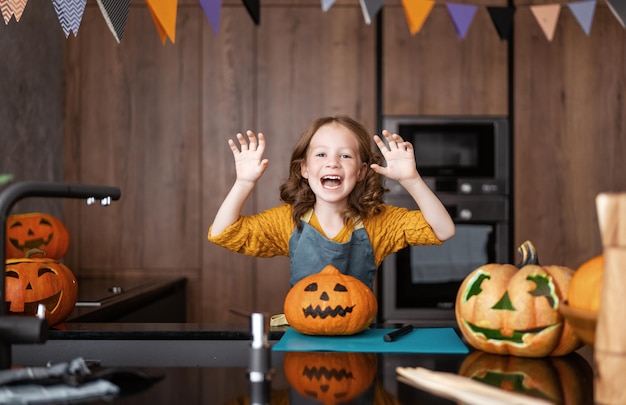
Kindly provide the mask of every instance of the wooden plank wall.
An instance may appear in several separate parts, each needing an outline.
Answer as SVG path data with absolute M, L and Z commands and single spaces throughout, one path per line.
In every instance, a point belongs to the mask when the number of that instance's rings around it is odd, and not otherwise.
M 359 7 L 338 5 L 330 14 L 323 14 L 317 1 L 292 7 L 278 3 L 262 7 L 262 25 L 256 27 L 241 4 L 226 4 L 222 10 L 219 35 L 215 35 L 196 1 L 178 8 L 176 45 L 161 45 L 146 6 L 132 7 L 123 41 L 119 46 L 110 37 L 97 7 L 87 7 L 78 38 L 68 41 L 67 52 L 66 146 L 68 158 L 65 169 L 68 180 L 119 185 L 123 191 L 122 200 L 105 210 L 86 208 L 69 201 L 67 212 L 78 242 L 72 251 L 73 266 L 85 275 L 183 275 L 189 279 L 189 321 L 248 322 L 229 313 L 231 308 L 249 311 L 282 312 L 282 299 L 288 288 L 288 262 L 286 258 L 255 259 L 233 254 L 206 241 L 208 227 L 235 177 L 232 155 L 226 140 L 237 132 L 249 129 L 266 133 L 270 167 L 245 208 L 247 212 L 255 212 L 278 204 L 278 188 L 285 176 L 293 142 L 311 120 L 321 115 L 348 113 L 373 128 L 375 121 L 374 27 L 363 24 Z
M 515 168 L 515 243 L 519 244 L 528 239 L 534 242 L 539 251 L 539 259 L 546 264 L 560 264 L 576 268 L 585 260 L 602 252 L 594 198 L 599 192 L 626 191 L 626 144 L 624 136 L 626 125 L 625 95 L 626 63 L 626 32 L 604 2 L 598 2 L 590 37 L 586 36 L 569 9 L 563 7 L 552 43 L 548 42 L 528 7 L 521 7 L 516 11 L 515 48 L 515 125 L 514 132 Z

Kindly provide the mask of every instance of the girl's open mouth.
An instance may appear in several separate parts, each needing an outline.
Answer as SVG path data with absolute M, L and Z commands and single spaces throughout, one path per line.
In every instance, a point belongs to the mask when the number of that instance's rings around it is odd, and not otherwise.
M 323 176 L 321 179 L 322 186 L 327 189 L 336 189 L 340 187 L 343 181 L 341 177 L 339 176 L 331 175 L 327 175 L 329 176 Z

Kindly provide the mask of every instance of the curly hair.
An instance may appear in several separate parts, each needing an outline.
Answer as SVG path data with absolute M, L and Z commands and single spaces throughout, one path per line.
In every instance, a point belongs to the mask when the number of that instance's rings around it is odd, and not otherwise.
M 358 141 L 360 158 L 365 165 L 365 174 L 358 181 L 348 198 L 348 203 L 344 215 L 345 224 L 358 217 L 364 219 L 382 212 L 383 194 L 387 191 L 384 186 L 382 176 L 373 171 L 369 166 L 373 163 L 382 164 L 383 159 L 380 153 L 374 147 L 372 137 L 364 126 L 348 116 L 320 117 L 311 123 L 298 140 L 291 157 L 288 178 L 280 187 L 280 196 L 281 200 L 293 206 L 293 218 L 299 229 L 301 228 L 300 219 L 305 212 L 314 206 L 316 198 L 306 179 L 301 174 L 301 163 L 305 161 L 308 148 L 312 138 L 321 127 L 334 123 L 341 125 L 354 134 Z

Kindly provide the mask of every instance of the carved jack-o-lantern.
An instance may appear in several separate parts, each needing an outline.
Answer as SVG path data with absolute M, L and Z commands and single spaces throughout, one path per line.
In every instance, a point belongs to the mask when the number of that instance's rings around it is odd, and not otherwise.
M 590 404 L 594 402 L 593 393 L 593 370 L 587 361 L 581 356 L 576 353 L 561 357 L 529 358 L 491 354 L 480 351 L 475 351 L 466 357 L 459 370 L 459 374 L 502 389 L 548 400 L 553 403 L 573 405 L 578 404 Z
M 43 257 L 54 259 L 61 259 L 66 253 L 68 249 L 70 240 L 68 231 L 62 221 L 50 214 L 34 212 L 36 213 L 30 213 L 10 215 L 7 219 L 6 224 L 6 258 Z
M 331 264 L 318 273 L 310 275 L 302 279 L 291 288 L 284 301 L 284 314 L 290 326 L 303 334 L 316 335 L 348 335 L 355 334 L 364 330 L 372 324 L 377 312 L 377 301 L 372 291 L 362 282 L 356 278 L 342 273 Z
M 65 265 L 55 260 L 38 258 L 26 258 L 22 259 L 11 259 L 6 261 L 5 273 L 6 281 L 6 293 L 5 300 L 8 306 L 10 314 L 32 316 L 36 316 L 38 304 L 43 304 L 46 310 L 45 314 L 49 325 L 54 326 L 64 321 L 72 312 L 76 304 L 78 291 L 77 281 L 72 271 Z
M 542 266 L 538 264 L 535 249 L 529 241 L 519 247 L 522 254 L 522 262 L 516 267 L 509 264 L 488 264 L 480 267 L 468 275 L 460 287 L 457 295 L 455 311 L 459 328 L 469 344 L 478 349 L 495 354 L 510 354 L 526 357 L 560 356 L 568 353 L 580 347 L 582 343 L 558 310 L 559 301 L 566 298 L 569 284 L 574 270 L 561 266 Z
M 320 403 L 327 404 L 344 403 L 355 399 L 370 387 L 377 373 L 377 357 L 374 353 L 314 352 L 286 352 L 283 362 L 286 377 L 290 384 L 299 394 L 308 399 L 312 399 Z

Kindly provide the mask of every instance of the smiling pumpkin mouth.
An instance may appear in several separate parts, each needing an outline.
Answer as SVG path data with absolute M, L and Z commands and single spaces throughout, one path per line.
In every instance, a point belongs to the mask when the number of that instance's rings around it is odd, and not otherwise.
M 46 313 L 52 313 L 58 306 L 62 295 L 62 291 L 59 292 L 47 298 L 34 302 L 25 302 L 23 305 L 23 311 L 17 312 L 11 311 L 11 302 L 6 302 L 10 313 L 15 314 L 33 316 L 37 315 L 38 304 L 43 304 L 46 309 Z
M 327 189 L 336 189 L 340 187 L 343 181 L 343 179 L 339 176 L 331 175 L 327 175 L 329 176 L 323 176 L 321 179 L 322 186 Z

